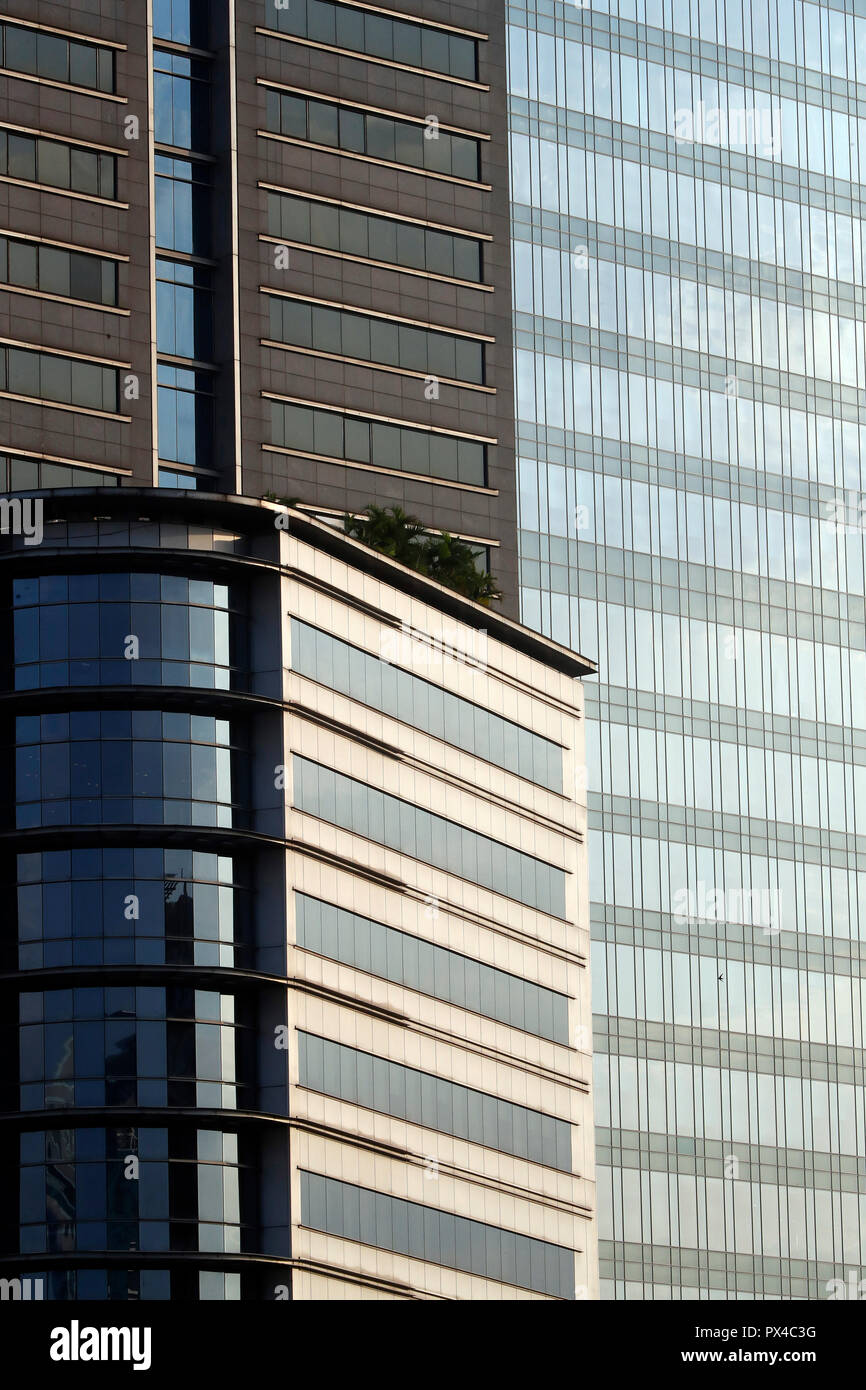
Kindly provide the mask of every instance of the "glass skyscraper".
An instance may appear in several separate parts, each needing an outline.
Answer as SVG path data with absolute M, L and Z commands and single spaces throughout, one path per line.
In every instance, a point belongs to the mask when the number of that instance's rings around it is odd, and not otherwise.
M 517 0 L 509 6 L 517 425 L 524 622 L 600 661 L 599 681 L 586 686 L 601 1296 L 620 1299 L 854 1298 L 866 1258 L 863 937 L 866 932 L 866 689 L 863 502 L 866 419 L 863 198 L 866 181 L 866 3 L 783 0 L 617 0 L 588 4 Z
M 586 819 L 583 678 L 595 665 L 518 624 L 505 21 L 499 0 L 253 0 L 15 1 L 0 25 L 0 491 L 0 768 L 0 1300 L 104 1303 L 597 1299 Z M 249 1328 L 197 1339 L 186 1315 L 175 1345 L 262 1347 Z M 502 603 L 473 602 L 489 570 Z

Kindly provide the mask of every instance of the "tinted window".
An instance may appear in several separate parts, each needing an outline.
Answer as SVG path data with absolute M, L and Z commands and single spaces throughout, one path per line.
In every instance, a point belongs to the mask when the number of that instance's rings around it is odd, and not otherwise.
M 429 1128 L 545 1165 L 571 1171 L 571 1131 L 567 1123 L 488 1094 L 303 1031 L 299 1035 L 300 1084 L 347 1101 Z
M 565 872 L 554 866 L 401 799 L 296 755 L 293 759 L 294 805 L 299 809 L 416 859 L 560 918 L 565 916 Z
M 380 14 L 370 13 L 329 0 L 291 0 L 290 5 L 276 8 L 276 17 L 270 21 L 283 33 L 349 49 L 374 57 L 425 68 L 443 75 L 475 80 L 477 64 L 477 40 L 402 19 L 390 19 Z
M 369 463 L 373 466 L 481 486 L 486 483 L 486 445 L 473 440 L 466 440 L 409 426 L 399 426 L 381 423 L 370 417 L 349 416 L 337 411 L 326 411 L 305 405 L 273 401 L 271 405 L 272 432 L 271 441 L 275 446 L 304 452 L 323 453 L 349 461 Z M 317 441 L 327 437 L 331 444 L 327 451 L 319 447 Z
M 551 990 L 425 940 L 308 895 L 295 893 L 297 942 L 303 948 L 491 1018 L 524 1031 L 565 1044 L 569 1041 L 567 997 Z
M 571 1299 L 575 1298 L 574 1252 L 563 1247 L 445 1212 L 440 1209 L 401 1199 L 341 1181 L 301 1171 L 302 1221 L 313 1228 L 370 1246 L 390 1250 L 546 1294 Z
M 471 137 L 456 135 L 435 126 L 397 119 L 315 99 L 308 99 L 268 90 L 266 109 L 267 128 L 276 133 L 326 146 L 366 155 L 377 160 L 401 163 L 411 167 L 472 181 L 479 180 L 480 141 Z

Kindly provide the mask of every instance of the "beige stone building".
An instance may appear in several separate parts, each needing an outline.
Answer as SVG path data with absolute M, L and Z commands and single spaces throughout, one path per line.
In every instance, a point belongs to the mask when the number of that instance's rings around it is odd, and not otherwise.
M 4 840 L 18 901 L 1 949 L 12 992 L 1 1081 L 21 1123 L 5 1133 L 7 1167 L 18 1174 L 17 1244 L 0 1257 L 12 1278 L 42 1278 L 48 1299 L 591 1299 L 597 1296 L 581 676 L 590 664 L 354 541 L 312 514 L 249 499 L 126 488 L 46 496 L 42 545 L 13 534 L 0 539 L 0 566 L 10 592 L 15 664 L 6 703 L 16 753 L 14 812 Z M 141 1170 L 134 1189 L 117 1176 L 132 1153 Z
M 317 543 L 325 528 L 304 527 L 301 536 L 282 532 L 283 608 L 291 617 L 284 682 L 286 748 L 292 762 L 286 788 L 293 1289 L 295 1298 L 596 1298 L 596 1272 L 582 689 L 577 676 L 588 665 L 490 612 L 453 596 L 344 540 L 329 553 Z

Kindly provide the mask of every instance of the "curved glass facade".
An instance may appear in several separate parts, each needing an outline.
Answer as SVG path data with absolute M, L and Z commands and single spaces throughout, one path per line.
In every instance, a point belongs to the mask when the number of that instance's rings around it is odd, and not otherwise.
M 29 1280 L 28 1288 L 33 1297 L 54 1301 L 234 1301 L 255 1297 L 255 1285 L 247 1273 L 218 1271 L 179 1267 L 159 1269 L 148 1266 L 133 1269 L 76 1267 L 72 1259 L 65 1267 L 24 1274 L 21 1281 Z
M 16 753 L 16 823 L 19 829 L 38 826 L 117 824 L 228 826 L 243 818 L 237 784 L 241 772 L 237 760 L 233 766 L 232 752 L 244 745 L 228 720 L 205 715 L 139 709 L 90 711 L 17 716 L 15 723 Z
M 192 1106 L 223 1109 L 248 1108 L 254 1068 L 250 1037 L 251 1013 L 246 1001 L 233 994 L 176 985 L 114 985 L 20 993 L 17 1037 L 7 1038 L 8 1058 L 18 1058 L 20 1084 L 18 1097 L 6 1095 L 7 1108 L 26 1110 L 56 1109 L 61 1107 Z
M 253 972 L 241 989 L 228 972 L 255 966 L 252 900 L 255 846 L 232 833 L 249 820 L 249 710 L 226 717 L 218 704 L 248 686 L 244 587 L 196 564 L 183 574 L 157 550 L 195 543 L 192 528 L 156 527 L 122 518 L 120 540 L 131 541 L 130 524 L 153 567 L 118 571 L 110 557 L 95 565 L 92 545 L 119 539 L 112 522 L 78 528 L 90 554 L 85 572 L 64 523 L 52 535 L 53 559 L 40 558 L 39 576 L 7 551 L 4 604 L 12 654 L 3 665 L 8 696 L 15 702 L 4 723 L 8 791 L 2 861 L 6 881 L 18 884 L 0 943 L 0 962 L 7 975 L 0 1054 L 0 1104 L 20 1121 L 20 1133 L 2 1140 L 4 1259 L 69 1256 L 61 1268 L 15 1269 L 15 1277 L 41 1281 L 42 1298 L 232 1299 L 259 1296 L 261 1280 L 255 1268 L 187 1269 L 172 1263 L 176 1252 L 232 1261 L 263 1249 L 257 1190 L 261 1120 L 241 1130 L 225 1126 L 233 1115 L 280 1109 L 272 1089 L 263 1097 L 257 1054 L 258 1015 L 270 996 Z M 129 1269 L 75 1267 L 75 1254 L 130 1254 Z M 164 1267 L 136 1266 L 135 1254 L 166 1256 Z M 96 703 L 96 686 L 116 687 L 106 706 Z M 207 548 L 235 538 L 209 532 Z
M 17 876 L 17 961 L 14 941 L 4 942 L 9 969 L 29 970 L 60 966 L 196 964 L 204 966 L 229 966 L 249 963 L 249 890 L 243 885 L 247 873 L 237 857 L 190 849 L 122 848 L 54 850 L 20 854 L 9 872 Z
M 10 1152 L 6 1160 L 13 1168 L 20 1165 L 20 1206 L 18 1216 L 18 1253 L 25 1255 L 62 1252 L 189 1251 L 238 1253 L 249 1246 L 249 1223 L 255 1212 L 253 1196 L 255 1154 L 245 1138 L 232 1131 L 141 1126 L 106 1128 L 85 1126 L 75 1129 L 50 1129 L 22 1132 L 18 1154 Z
M 240 596 L 230 595 L 228 585 L 170 574 L 125 573 L 93 573 L 22 578 L 13 582 L 15 689 L 86 685 L 170 685 L 228 689 L 239 681 Z

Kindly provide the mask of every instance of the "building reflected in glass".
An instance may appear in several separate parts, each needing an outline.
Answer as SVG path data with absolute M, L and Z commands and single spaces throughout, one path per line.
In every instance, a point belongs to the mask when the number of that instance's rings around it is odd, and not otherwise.
M 821 1298 L 866 1261 L 866 1119 L 862 934 L 866 934 L 866 680 L 862 487 L 866 431 L 863 193 L 866 159 L 866 19 L 838 0 L 820 5 L 793 0 L 613 0 L 588 5 L 533 0 L 509 5 L 515 320 L 523 621 L 599 660 L 600 682 L 586 687 L 602 1296 L 614 1298 Z

